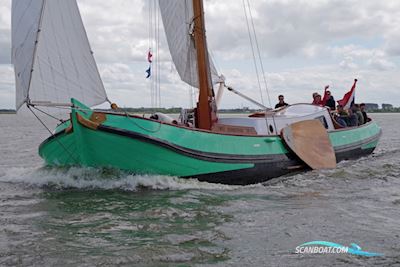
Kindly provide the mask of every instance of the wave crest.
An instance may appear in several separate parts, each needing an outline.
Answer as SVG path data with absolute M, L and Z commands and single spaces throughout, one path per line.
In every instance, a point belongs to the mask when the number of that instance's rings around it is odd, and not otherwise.
M 244 187 L 240 186 L 234 186 L 219 184 L 213 184 L 205 182 L 201 182 L 196 179 L 185 179 L 171 176 L 157 175 L 134 175 L 115 169 L 93 168 L 69 167 L 58 168 L 52 167 L 29 168 L 15 167 L 7 169 L 4 173 L 0 173 L 0 182 L 21 183 L 35 187 L 49 187 L 53 189 L 68 189 L 72 188 L 81 189 L 106 189 L 104 190 L 117 189 L 127 191 L 136 191 L 142 189 L 165 190 L 182 190 L 195 189 L 218 190 L 233 190 Z

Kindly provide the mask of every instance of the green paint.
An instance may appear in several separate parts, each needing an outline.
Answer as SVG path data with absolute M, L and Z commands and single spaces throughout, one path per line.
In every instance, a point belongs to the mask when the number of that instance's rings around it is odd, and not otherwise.
M 40 156 L 50 165 L 78 165 L 96 167 L 112 167 L 144 174 L 156 174 L 180 176 L 191 176 L 208 173 L 213 173 L 239 169 L 252 168 L 255 164 L 245 163 L 224 163 L 201 160 L 177 153 L 169 149 L 131 138 L 100 131 L 91 130 L 78 123 L 76 119 L 76 112 L 85 118 L 89 118 L 92 113 L 89 108 L 72 98 L 73 107 L 72 116 L 73 132 L 69 134 L 62 133 L 56 138 L 42 144 L 39 149 Z M 215 153 L 230 155 L 279 155 L 288 153 L 279 136 L 238 136 L 218 134 L 177 127 L 160 123 L 150 120 L 108 114 L 106 120 L 103 125 L 138 133 L 185 148 L 202 152 Z M 334 147 L 352 144 L 380 133 L 380 127 L 373 123 L 363 127 L 342 131 L 330 132 L 329 136 Z M 65 123 L 57 127 L 56 132 L 62 132 L 70 123 Z M 364 149 L 376 146 L 376 141 L 363 146 Z M 60 142 L 69 149 L 67 154 L 61 146 Z M 69 154 L 74 154 L 72 158 Z
M 366 149 L 375 148 L 377 146 L 378 142 L 378 140 L 371 142 L 367 144 L 361 146 L 362 149 Z
M 334 147 L 349 145 L 360 142 L 367 139 L 380 134 L 381 130 L 379 126 L 375 123 L 365 124 L 364 126 L 355 128 L 331 132 L 329 134 L 330 139 L 333 146 Z

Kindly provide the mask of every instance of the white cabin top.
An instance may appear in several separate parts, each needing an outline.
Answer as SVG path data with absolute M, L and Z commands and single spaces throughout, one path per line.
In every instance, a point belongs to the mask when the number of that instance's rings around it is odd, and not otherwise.
M 277 109 L 274 113 L 275 116 L 280 116 L 289 118 L 298 117 L 302 117 L 307 116 L 327 110 L 327 108 L 311 104 L 307 104 L 302 103 L 298 104 L 290 105 L 280 109 Z
M 228 125 L 254 127 L 258 135 L 276 135 L 280 134 L 281 130 L 292 123 L 300 121 L 316 119 L 321 121 L 321 122 L 328 131 L 335 129 L 328 108 L 309 104 L 294 104 L 283 108 L 267 112 L 265 116 L 261 117 L 223 118 L 219 118 L 218 123 Z

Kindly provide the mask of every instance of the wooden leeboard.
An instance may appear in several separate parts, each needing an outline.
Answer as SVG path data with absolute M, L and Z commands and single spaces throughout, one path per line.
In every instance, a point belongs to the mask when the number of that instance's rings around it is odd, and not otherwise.
M 319 120 L 307 120 L 294 123 L 282 129 L 281 136 L 289 148 L 302 160 L 310 167 L 313 169 L 328 169 L 336 167 L 336 158 L 335 153 L 326 130 Z

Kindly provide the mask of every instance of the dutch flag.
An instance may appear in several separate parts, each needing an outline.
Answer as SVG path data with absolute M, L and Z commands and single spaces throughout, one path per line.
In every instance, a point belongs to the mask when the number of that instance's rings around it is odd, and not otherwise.
M 357 79 L 355 79 L 352 87 L 349 92 L 346 93 L 342 99 L 337 101 L 339 105 L 342 105 L 344 110 L 348 109 L 354 104 L 355 100 L 355 89 L 357 81 Z

